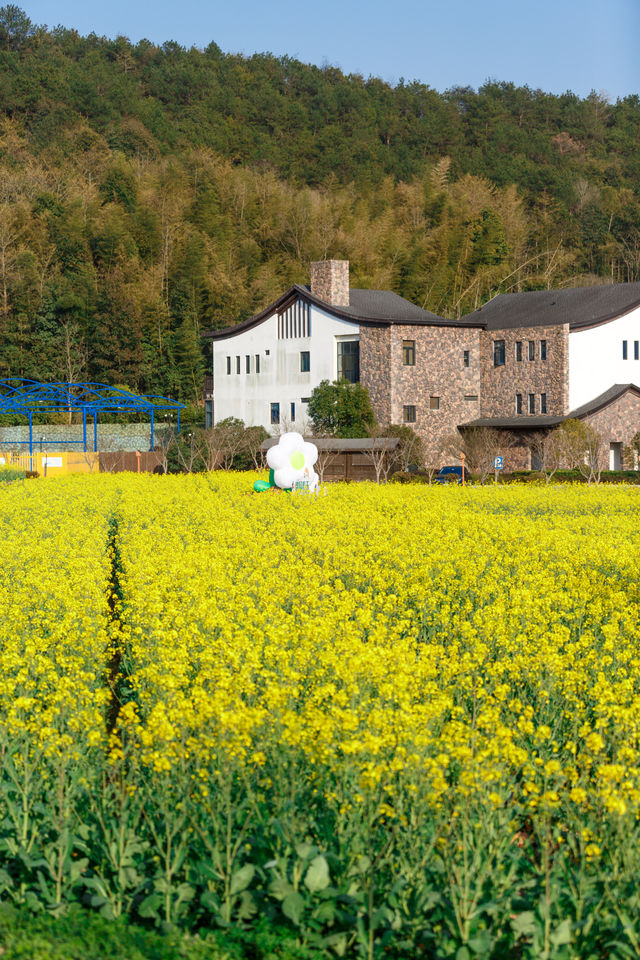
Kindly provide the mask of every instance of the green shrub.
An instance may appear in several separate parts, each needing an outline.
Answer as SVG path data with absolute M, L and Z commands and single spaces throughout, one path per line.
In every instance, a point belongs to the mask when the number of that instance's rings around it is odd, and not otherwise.
M 27 471 L 9 466 L 2 466 L 0 469 L 0 482 L 13 482 L 21 480 L 24 480 L 27 475 Z
M 520 483 L 546 483 L 546 478 L 544 473 L 536 471 L 527 471 L 522 470 L 500 474 L 500 482 L 507 483 L 515 482 Z M 600 478 L 600 483 L 631 484 L 640 484 L 640 472 L 628 470 L 626 471 L 602 471 Z M 557 470 L 551 477 L 550 483 L 578 483 L 585 484 L 588 480 L 577 469 L 565 470 Z

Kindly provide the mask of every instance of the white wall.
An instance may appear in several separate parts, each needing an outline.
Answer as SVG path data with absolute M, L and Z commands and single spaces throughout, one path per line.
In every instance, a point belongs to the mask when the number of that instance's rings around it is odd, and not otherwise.
M 214 422 L 233 416 L 242 419 L 246 425 L 261 425 L 271 431 L 270 415 L 272 402 L 280 402 L 280 416 L 289 426 L 291 401 L 296 404 L 296 421 L 291 426 L 298 429 L 305 428 L 306 406 L 302 404 L 302 398 L 310 396 L 313 389 L 324 379 L 332 380 L 336 379 L 336 337 L 359 334 L 359 324 L 339 319 L 312 305 L 310 309 L 311 336 L 277 340 L 277 312 L 245 332 L 213 342 Z M 300 373 L 300 351 L 310 351 L 310 372 Z M 251 373 L 246 374 L 245 355 L 251 356 Z M 255 354 L 260 355 L 260 374 L 255 373 Z M 231 375 L 226 374 L 226 357 L 231 356 Z M 236 373 L 236 356 L 240 356 L 240 374 Z
M 605 324 L 582 331 L 570 331 L 569 340 L 569 408 L 572 410 L 593 399 L 615 384 L 632 383 L 640 386 L 640 359 L 634 360 L 634 341 L 640 341 L 640 307 L 624 316 Z M 623 360 L 622 344 L 625 339 L 628 347 L 627 360 Z

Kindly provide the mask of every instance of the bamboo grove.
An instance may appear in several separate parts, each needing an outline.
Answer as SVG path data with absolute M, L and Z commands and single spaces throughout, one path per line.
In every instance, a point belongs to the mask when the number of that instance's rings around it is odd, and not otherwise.
M 633 488 L 417 488 L 335 485 L 318 496 L 254 495 L 246 474 L 170 477 L 104 476 L 12 485 L 4 490 L 0 715 L 0 890 L 3 901 L 58 914 L 72 905 L 165 928 L 250 927 L 262 920 L 290 930 L 302 946 L 335 957 L 632 957 L 640 946 L 638 899 L 640 780 L 640 689 L 637 503 Z
M 640 102 L 635 94 L 612 104 L 601 94 L 556 96 L 492 81 L 477 91 L 457 88 L 441 94 L 418 82 L 395 85 L 267 55 L 246 58 L 221 52 L 214 42 L 202 50 L 81 36 L 71 30 L 35 27 L 16 6 L 0 9 L 0 373 L 39 379 L 96 380 L 198 401 L 207 360 L 200 333 L 247 318 L 294 282 L 307 283 L 309 261 L 330 257 L 350 259 L 352 286 L 391 289 L 440 315 L 459 316 L 499 292 L 640 279 Z

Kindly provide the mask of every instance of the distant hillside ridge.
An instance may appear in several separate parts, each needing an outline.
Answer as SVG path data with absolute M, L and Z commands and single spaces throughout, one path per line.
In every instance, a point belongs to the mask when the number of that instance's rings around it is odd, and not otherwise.
M 350 259 L 353 285 L 390 289 L 437 313 L 457 317 L 504 291 L 640 279 L 640 98 L 634 94 L 612 105 L 596 92 L 583 99 L 490 81 L 477 91 L 461 87 L 440 93 L 419 82 L 395 84 L 263 54 L 248 57 L 223 53 L 213 42 L 203 50 L 100 37 L 35 26 L 16 5 L 0 10 L 0 374 L 69 378 L 71 373 L 193 400 L 199 397 L 205 364 L 200 331 L 245 319 L 293 282 L 307 282 L 309 261 L 326 257 Z
M 469 173 L 489 178 L 496 185 L 515 183 L 534 196 L 544 189 L 570 202 L 569 170 L 617 186 L 637 184 L 640 173 L 640 98 L 633 94 L 611 105 L 595 92 L 584 100 L 569 92 L 560 96 L 492 80 L 476 91 L 466 86 L 439 93 L 423 83 L 400 81 L 395 87 L 379 79 L 301 63 L 293 58 L 259 54 L 249 57 L 223 53 L 213 41 L 203 50 L 185 49 L 171 40 L 158 47 L 145 39 L 134 45 L 125 38 L 81 37 L 75 30 L 36 28 L 16 6 L 8 6 L 0 16 L 0 101 L 4 115 L 21 117 L 35 151 L 64 140 L 65 131 L 83 119 L 113 147 L 131 155 L 149 150 L 164 155 L 193 146 L 211 149 L 235 163 L 267 163 L 282 176 L 315 186 L 333 175 L 340 183 L 378 182 L 387 175 L 403 181 L 422 173 L 426 162 L 452 156 L 454 177 Z

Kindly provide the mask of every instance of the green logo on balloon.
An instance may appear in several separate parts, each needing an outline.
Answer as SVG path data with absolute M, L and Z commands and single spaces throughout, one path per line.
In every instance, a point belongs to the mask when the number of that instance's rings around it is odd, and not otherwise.
M 290 456 L 289 461 L 292 468 L 296 470 L 300 470 L 304 467 L 305 461 L 304 454 L 299 450 L 293 452 Z

